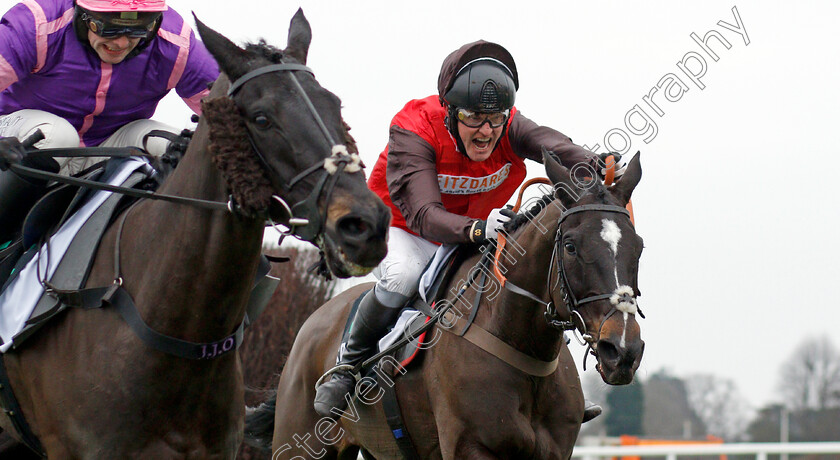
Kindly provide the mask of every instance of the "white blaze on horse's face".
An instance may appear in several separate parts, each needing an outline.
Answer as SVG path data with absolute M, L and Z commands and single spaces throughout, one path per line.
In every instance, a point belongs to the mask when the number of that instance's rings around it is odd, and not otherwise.
M 609 244 L 615 262 L 617 258 L 618 245 L 621 238 L 621 232 L 616 223 L 609 219 L 603 218 L 602 223 L 603 227 L 600 233 L 601 238 Z M 620 285 L 617 273 L 617 268 L 614 263 L 614 272 L 616 283 L 616 287 Z
M 616 223 L 609 219 L 604 218 L 602 221 L 602 229 L 600 233 L 601 238 L 610 245 L 611 252 L 614 258 L 614 273 L 616 284 L 616 288 L 613 295 L 610 299 L 611 303 L 623 314 L 624 328 L 620 343 L 621 348 L 625 346 L 625 339 L 629 314 L 634 314 L 638 311 L 633 294 L 633 289 L 626 285 L 622 285 L 618 279 L 617 268 L 617 257 L 618 245 L 621 238 L 621 232 Z

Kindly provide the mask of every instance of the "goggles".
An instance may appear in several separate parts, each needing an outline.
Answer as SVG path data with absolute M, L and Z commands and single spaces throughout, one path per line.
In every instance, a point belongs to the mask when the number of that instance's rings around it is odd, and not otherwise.
M 510 111 L 506 110 L 502 112 L 488 113 L 477 113 L 463 108 L 459 108 L 456 110 L 458 121 L 470 128 L 481 128 L 485 123 L 489 124 L 491 128 L 497 128 L 503 126 L 507 120 Z
M 144 38 L 148 39 L 154 33 L 160 14 L 153 15 L 150 22 L 143 24 L 141 19 L 126 20 L 121 18 L 99 18 L 85 12 L 81 14 L 81 19 L 90 31 L 103 38 L 112 38 L 122 36 L 126 36 L 130 38 Z

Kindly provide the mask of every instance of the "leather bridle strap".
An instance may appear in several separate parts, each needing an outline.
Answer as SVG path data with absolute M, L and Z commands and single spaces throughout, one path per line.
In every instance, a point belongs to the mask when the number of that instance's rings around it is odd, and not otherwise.
M 137 198 L 164 201 L 188 205 L 211 210 L 234 212 L 233 202 L 221 202 L 191 198 L 155 193 L 154 191 L 117 186 L 95 181 L 57 174 L 16 164 L 11 164 L 10 169 L 15 172 L 26 176 L 75 186 L 84 187 L 96 190 L 103 190 Z
M 314 75 L 311 69 L 304 65 L 295 63 L 280 63 L 272 65 L 266 66 L 247 73 L 235 81 L 228 90 L 228 97 L 233 96 L 241 87 L 245 83 L 252 79 L 265 74 L 275 72 L 289 72 L 291 79 L 313 117 L 329 143 L 330 147 L 336 144 L 307 94 L 295 76 L 293 71 L 304 71 Z
M 587 211 L 613 212 L 623 214 L 630 218 L 630 213 L 626 209 L 616 205 L 600 204 L 590 204 L 588 205 L 582 205 L 570 208 L 563 213 L 559 219 L 558 224 L 558 228 L 567 217 L 574 214 Z
M 252 79 L 265 74 L 274 72 L 293 71 L 304 71 L 314 75 L 311 69 L 305 65 L 293 63 L 281 63 L 272 65 L 264 66 L 249 72 L 242 76 L 232 83 L 228 90 L 227 95 L 228 97 L 232 96 L 247 82 Z
M 281 231 L 281 235 L 292 234 L 303 240 L 313 242 L 321 234 L 326 217 L 326 208 L 322 213 L 317 210 L 317 199 L 325 192 L 329 197 L 337 181 L 339 175 L 352 160 L 352 156 L 348 154 L 346 147 L 337 145 L 307 93 L 295 75 L 296 70 L 314 74 L 311 69 L 304 65 L 296 63 L 280 63 L 255 69 L 242 76 L 232 83 L 227 93 L 228 97 L 233 97 L 245 83 L 257 77 L 274 72 L 287 72 L 297 91 L 328 143 L 332 155 L 331 157 L 337 166 L 336 171 L 328 171 L 319 179 L 317 184 L 308 197 L 302 201 L 291 206 L 278 197 L 274 198 L 291 212 L 287 223 L 290 229 L 288 233 Z M 319 162 L 307 168 L 291 180 L 284 188 L 288 191 L 298 182 L 321 169 L 326 169 L 325 164 Z M 273 169 L 259 149 L 248 130 L 248 137 L 253 149 L 264 166 L 269 170 Z
M 551 361 L 540 360 L 518 350 L 476 324 L 472 324 L 463 336 L 463 338 L 502 361 L 519 370 L 533 376 L 544 377 L 552 374 L 556 371 L 559 361 L 559 354 Z M 455 334 L 454 330 L 462 329 L 466 322 L 463 316 L 456 315 L 452 310 L 448 310 L 443 316 L 449 324 L 454 324 L 453 328 L 440 328 L 446 331 Z
M 600 212 L 611 212 L 626 215 L 629 219 L 630 213 L 624 208 L 616 205 L 598 204 L 591 204 L 573 207 L 567 210 L 562 214 L 558 221 L 557 234 L 555 246 L 558 252 L 558 262 L 561 280 L 571 300 L 571 305 L 567 305 L 570 311 L 578 309 L 583 304 L 589 303 L 600 300 L 608 299 L 614 294 L 612 293 L 595 295 L 578 300 L 575 296 L 571 289 L 562 260 L 562 256 L 559 255 L 559 247 L 562 243 L 562 224 L 565 219 L 574 214 L 591 211 Z
M 548 322 L 562 329 L 574 329 L 573 323 L 569 321 L 560 321 L 556 319 L 556 309 L 552 307 L 551 301 L 547 303 L 534 294 L 516 285 L 506 278 L 499 270 L 499 261 L 501 257 L 501 252 L 505 242 L 504 234 L 500 233 L 494 261 L 494 270 L 502 286 L 512 292 L 535 301 L 547 307 L 546 316 Z M 598 204 L 590 204 L 573 207 L 565 211 L 558 220 L 556 243 L 552 257 L 552 266 L 561 241 L 561 225 L 566 218 L 576 213 L 592 211 L 605 212 L 612 212 L 626 215 L 630 218 L 630 213 L 626 209 L 616 205 Z M 570 313 L 578 309 L 581 305 L 601 300 L 609 299 L 614 293 L 600 294 L 577 300 L 571 291 L 562 261 L 558 254 L 559 282 L 563 284 L 563 289 L 566 294 L 566 306 Z M 550 270 L 548 284 L 551 285 L 551 272 Z

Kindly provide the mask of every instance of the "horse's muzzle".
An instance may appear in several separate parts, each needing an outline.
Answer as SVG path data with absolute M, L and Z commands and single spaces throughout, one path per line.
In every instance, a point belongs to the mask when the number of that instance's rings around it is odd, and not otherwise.
M 596 349 L 598 360 L 598 370 L 605 383 L 613 385 L 623 385 L 631 383 L 640 364 L 644 351 L 645 342 L 640 338 L 640 331 L 633 314 L 625 321 L 621 321 L 621 315 L 616 315 L 607 321 L 601 331 L 601 336 L 596 345 Z M 617 321 L 612 321 L 614 317 Z

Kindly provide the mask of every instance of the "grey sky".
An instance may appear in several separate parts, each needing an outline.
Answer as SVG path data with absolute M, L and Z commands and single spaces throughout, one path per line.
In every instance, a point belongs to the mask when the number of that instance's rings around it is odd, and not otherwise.
M 840 30 L 840 4 L 835 2 L 729 1 L 678 2 L 656 1 L 539 2 L 486 0 L 481 2 L 305 1 L 297 3 L 262 0 L 169 0 L 170 5 L 187 17 L 192 9 L 205 23 L 239 43 L 265 38 L 270 43 L 284 47 L 290 18 L 301 5 L 314 31 L 308 62 L 321 84 L 342 98 L 346 117 L 369 169 L 385 145 L 390 118 L 410 99 L 435 94 L 437 74 L 444 56 L 462 44 L 481 38 L 503 44 L 516 58 L 521 84 L 516 106 L 533 121 L 558 129 L 582 145 L 603 147 L 605 134 L 617 127 L 627 134 L 632 152 L 641 149 L 644 176 L 633 198 L 638 233 L 646 239 L 640 274 L 641 306 L 648 317 L 640 323 L 647 346 L 640 377 L 664 368 L 679 376 L 706 372 L 733 379 L 751 403 L 759 406 L 775 400 L 780 365 L 799 341 L 812 336 L 827 335 L 840 347 L 840 302 L 834 290 L 840 280 L 838 232 L 840 213 L 832 188 L 839 151 L 832 135 L 840 118 Z M 173 93 L 159 107 L 156 118 L 179 127 L 188 126 L 189 111 Z M 656 125 L 656 134 L 635 135 L 625 124 L 625 116 L 637 104 Z M 662 90 L 650 97 L 662 111 L 661 115 L 642 99 L 672 73 L 689 88 L 683 93 L 672 86 L 674 103 L 665 99 Z M 677 65 L 693 52 L 707 65 L 699 87 Z M 694 32 L 701 38 L 714 29 L 732 45 L 728 50 L 714 38 L 709 42 L 719 61 L 714 61 L 689 35 Z M 736 7 L 749 39 L 717 23 L 737 25 L 732 9 Z M 697 72 L 699 60 L 688 57 L 687 70 Z M 629 117 L 635 128 L 644 126 L 640 113 Z M 611 136 L 614 148 L 623 149 L 620 133 Z M 529 176 L 544 175 L 537 164 L 529 166 Z M 580 370 L 581 349 L 574 352 Z M 3 11 L 15 2 L 2 0 Z

